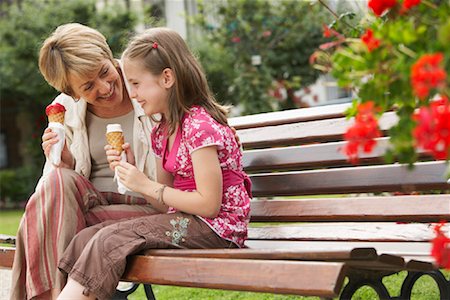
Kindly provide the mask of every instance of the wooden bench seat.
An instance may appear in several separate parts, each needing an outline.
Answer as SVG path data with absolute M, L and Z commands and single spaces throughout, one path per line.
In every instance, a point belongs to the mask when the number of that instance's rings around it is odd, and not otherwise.
M 130 257 L 123 280 L 148 284 L 158 284 L 314 296 L 329 298 L 338 296 L 342 299 L 350 299 L 359 287 L 369 284 L 382 299 L 396 298 L 409 299 L 414 282 L 423 275 L 429 275 L 436 281 L 442 299 L 450 299 L 450 283 L 442 274 L 430 256 L 431 242 L 435 235 L 431 222 L 450 221 L 450 185 L 444 176 L 447 165 L 445 161 L 436 161 L 419 149 L 419 161 L 412 170 L 406 165 L 384 163 L 383 154 L 389 146 L 388 130 L 398 120 L 393 112 L 387 112 L 380 118 L 380 126 L 385 136 L 378 139 L 378 145 L 372 153 L 362 155 L 358 166 L 351 165 L 341 151 L 345 143 L 342 136 L 352 121 L 345 118 L 344 113 L 350 104 L 334 105 L 232 118 L 229 123 L 236 128 L 244 148 L 244 166 L 252 181 L 254 199 L 251 204 L 251 221 L 245 249 L 170 249 L 149 250 L 144 253 Z M 382 282 L 383 277 L 400 271 L 409 272 L 398 295 L 390 295 Z M 12 250 L 0 251 L 0 266 L 8 266 Z M 150 287 L 146 286 L 148 298 L 154 297 Z M 444 230 L 450 231 L 450 225 L 445 225 Z M 345 277 L 350 280 L 344 287 Z

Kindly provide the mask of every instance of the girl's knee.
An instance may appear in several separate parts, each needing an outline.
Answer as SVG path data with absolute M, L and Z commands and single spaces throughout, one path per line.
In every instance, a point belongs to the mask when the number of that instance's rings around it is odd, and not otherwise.
M 74 237 L 74 242 L 75 240 L 77 244 L 82 245 L 86 245 L 98 232 L 101 228 L 99 228 L 95 226 L 91 226 L 83 229 Z

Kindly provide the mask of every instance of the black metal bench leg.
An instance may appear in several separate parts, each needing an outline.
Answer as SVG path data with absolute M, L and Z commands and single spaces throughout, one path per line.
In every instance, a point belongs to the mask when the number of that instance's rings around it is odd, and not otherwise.
M 116 292 L 113 296 L 112 299 L 117 300 L 124 300 L 128 299 L 127 297 L 136 291 L 136 290 L 139 286 L 139 284 L 133 283 L 128 289 L 116 290 Z M 144 289 L 146 296 L 148 300 L 156 300 L 151 285 L 147 284 L 144 284 Z
M 380 300 L 388 299 L 392 299 L 388 291 L 382 282 L 383 276 L 375 273 L 370 275 L 362 273 L 349 277 L 349 281 L 342 291 L 340 298 L 342 300 L 351 300 L 356 291 L 360 288 L 364 286 L 369 286 L 375 290 L 378 295 Z
M 152 289 L 151 285 L 147 284 L 144 284 L 144 288 L 145 292 L 146 295 L 148 300 L 156 300 L 155 296 Z
M 410 299 L 411 297 L 413 287 L 417 280 L 421 277 L 425 275 L 429 275 L 435 281 L 438 286 L 440 294 L 440 299 L 447 300 L 445 299 L 450 299 L 450 281 L 447 281 L 444 275 L 438 270 L 433 271 L 419 272 L 409 272 L 402 285 L 401 292 L 399 299 Z

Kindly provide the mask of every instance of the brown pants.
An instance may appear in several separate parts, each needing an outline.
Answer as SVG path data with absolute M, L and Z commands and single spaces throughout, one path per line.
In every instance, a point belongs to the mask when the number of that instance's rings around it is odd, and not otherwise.
M 93 293 L 100 299 L 107 299 L 111 297 L 125 269 L 126 257 L 146 249 L 167 248 L 235 248 L 235 244 L 220 237 L 205 223 L 201 219 L 189 214 L 177 212 L 172 214 L 160 214 L 136 218 L 124 221 L 107 221 L 87 228 L 78 233 L 68 246 L 58 266 L 64 272 L 68 273 L 70 277 L 85 287 L 85 294 Z
M 61 290 L 65 283 L 66 275 L 58 271 L 58 263 L 63 253 L 74 236 L 84 228 L 108 220 L 117 220 L 134 218 L 159 213 L 142 198 L 108 192 L 104 193 L 99 191 L 85 178 L 73 170 L 62 168 L 56 168 L 44 178 L 28 202 L 17 233 L 15 254 L 12 274 L 10 300 L 17 300 L 32 299 L 52 289 Z

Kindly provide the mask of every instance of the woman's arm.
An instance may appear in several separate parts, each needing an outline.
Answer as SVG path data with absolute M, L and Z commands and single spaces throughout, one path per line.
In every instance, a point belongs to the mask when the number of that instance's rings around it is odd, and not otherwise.
M 181 191 L 167 186 L 164 190 L 162 197 L 163 202 L 167 205 L 187 213 L 210 218 L 216 217 L 219 212 L 222 198 L 222 174 L 217 153 L 216 146 L 208 146 L 197 150 L 192 153 L 192 160 L 196 184 L 196 191 L 192 192 Z M 163 184 L 152 181 L 146 177 L 138 176 L 136 168 L 126 163 L 121 163 L 118 167 L 119 176 L 124 184 L 129 188 L 144 195 L 152 205 L 161 203 L 157 201 L 163 185 L 169 183 L 165 175 L 160 176 L 161 172 L 158 172 L 158 181 L 165 182 Z M 159 160 L 157 164 L 158 168 L 162 168 Z

